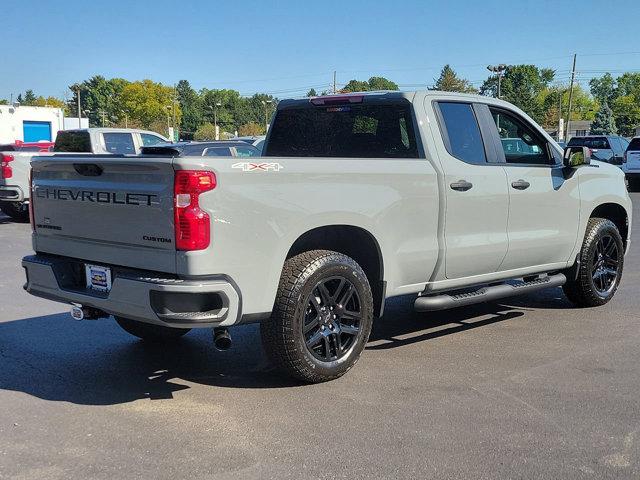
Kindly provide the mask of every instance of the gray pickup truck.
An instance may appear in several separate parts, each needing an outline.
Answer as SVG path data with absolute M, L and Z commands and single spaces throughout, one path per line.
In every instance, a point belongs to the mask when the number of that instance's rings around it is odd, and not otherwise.
M 165 138 L 154 132 L 135 129 L 105 128 L 90 128 L 88 129 L 67 130 L 58 132 L 53 151 L 70 153 L 139 154 L 142 147 L 168 142 Z M 16 221 L 27 222 L 29 218 L 29 182 L 30 160 L 37 154 L 32 151 L 17 151 L 2 155 L 2 164 L 0 170 L 0 210 Z
M 523 112 L 508 103 L 486 97 L 429 91 L 337 95 L 279 102 L 261 159 L 187 157 L 167 155 L 136 157 L 92 155 L 42 157 L 32 160 L 33 248 L 36 254 L 22 259 L 27 277 L 25 289 L 33 295 L 72 304 L 72 315 L 80 319 L 113 316 L 126 331 L 145 340 L 167 341 L 182 336 L 192 328 L 213 328 L 217 347 L 230 346 L 229 326 L 259 321 L 266 353 L 291 376 L 313 383 L 340 377 L 355 364 L 367 342 L 374 318 L 382 314 L 387 297 L 415 295 L 415 309 L 425 313 L 560 286 L 573 304 L 587 308 L 609 302 L 618 288 L 630 239 L 631 204 L 620 168 L 591 160 L 586 147 L 561 148 Z M 516 139 L 531 148 L 505 148 Z

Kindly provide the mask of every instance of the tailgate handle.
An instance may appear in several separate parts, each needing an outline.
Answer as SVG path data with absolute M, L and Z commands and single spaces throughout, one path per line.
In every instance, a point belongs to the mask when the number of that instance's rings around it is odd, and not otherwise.
M 100 176 L 103 171 L 102 167 L 96 164 L 82 164 L 75 163 L 73 166 L 77 173 L 83 176 Z

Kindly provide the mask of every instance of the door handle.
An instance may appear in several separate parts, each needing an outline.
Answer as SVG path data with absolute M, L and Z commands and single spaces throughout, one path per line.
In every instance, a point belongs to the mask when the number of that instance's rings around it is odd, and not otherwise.
M 527 189 L 530 185 L 530 183 L 524 180 L 520 179 L 511 183 L 511 186 L 515 189 L 519 190 L 523 190 Z
M 463 192 L 469 190 L 473 187 L 473 184 L 464 180 L 459 180 L 459 181 L 451 183 L 450 188 L 454 190 Z

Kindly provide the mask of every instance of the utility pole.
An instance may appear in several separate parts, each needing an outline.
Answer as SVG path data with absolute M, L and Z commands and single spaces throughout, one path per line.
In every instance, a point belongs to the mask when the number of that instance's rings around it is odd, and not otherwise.
M 268 130 L 269 126 L 268 120 L 267 105 L 272 103 L 272 100 L 268 100 L 264 101 L 263 99 L 262 104 L 264 105 L 265 109 L 265 134 Z
M 177 140 L 175 137 L 178 130 L 176 126 L 176 105 L 177 95 L 176 86 L 174 83 L 173 94 L 173 100 L 172 104 L 173 110 L 173 118 L 174 134 L 174 138 L 171 138 L 172 142 Z
M 82 128 L 81 121 L 81 107 L 80 92 L 80 88 L 78 88 L 77 91 L 77 103 L 78 123 L 78 128 Z
M 573 58 L 573 62 L 571 79 L 569 96 L 568 105 L 568 111 L 566 124 L 565 139 L 566 140 L 569 132 L 570 118 L 571 117 L 572 105 L 573 87 L 575 75 L 576 61 L 577 54 L 574 54 Z
M 497 65 L 491 65 L 487 66 L 487 69 L 492 72 L 496 74 L 498 79 L 497 94 L 497 98 L 500 99 L 501 97 L 501 79 L 504 71 L 506 70 L 507 66 L 504 64 L 501 64 Z
M 563 92 L 560 86 L 558 90 L 559 94 L 558 115 L 558 123 L 557 140 L 560 141 L 563 139 L 564 135 L 564 126 L 562 120 L 562 102 Z
M 333 94 L 336 94 L 336 75 L 337 73 L 334 69 L 333 76 Z

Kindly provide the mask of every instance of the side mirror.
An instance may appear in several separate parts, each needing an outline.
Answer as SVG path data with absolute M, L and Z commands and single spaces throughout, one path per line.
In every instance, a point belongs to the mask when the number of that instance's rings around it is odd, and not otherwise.
M 589 148 L 583 146 L 583 147 L 570 146 L 564 148 L 563 162 L 564 166 L 570 168 L 574 168 L 582 165 L 586 165 L 590 164 L 591 158 L 591 153 Z
M 624 159 L 623 157 L 614 155 L 611 160 L 611 164 L 619 166 L 623 164 L 624 163 Z

